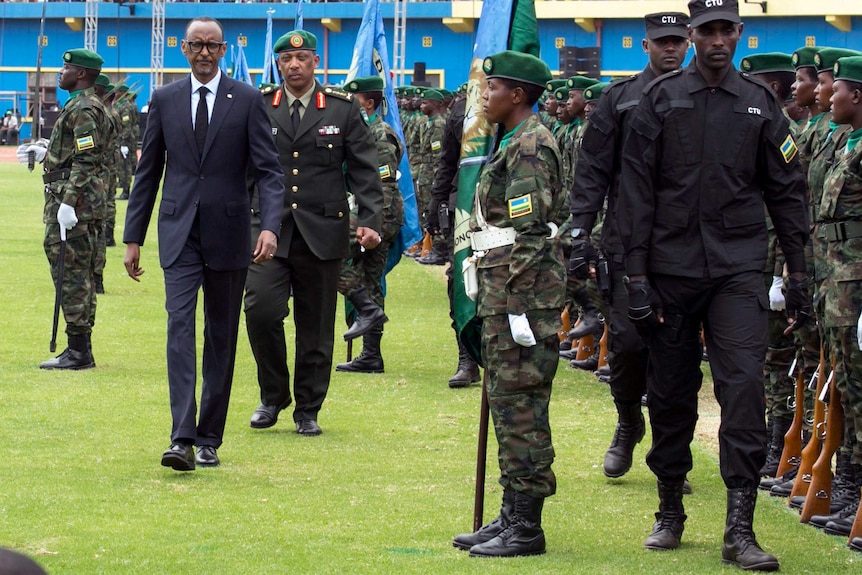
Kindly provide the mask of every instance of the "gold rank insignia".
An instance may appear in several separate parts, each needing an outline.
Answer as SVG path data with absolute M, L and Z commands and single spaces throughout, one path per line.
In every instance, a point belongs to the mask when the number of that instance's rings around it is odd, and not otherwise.
M 77 138 L 75 142 L 76 144 L 76 149 L 79 151 L 95 148 L 94 138 L 91 136 L 87 136 L 85 137 Z
M 509 218 L 512 219 L 528 215 L 532 213 L 533 209 L 530 195 L 526 195 L 508 200 L 508 208 Z
M 785 139 L 780 146 L 780 151 L 786 163 L 790 163 L 790 161 L 794 158 L 798 151 L 797 147 L 791 135 L 788 135 Z

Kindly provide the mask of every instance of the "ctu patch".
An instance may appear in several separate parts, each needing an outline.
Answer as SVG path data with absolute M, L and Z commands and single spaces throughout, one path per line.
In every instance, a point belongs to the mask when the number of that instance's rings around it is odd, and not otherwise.
M 512 219 L 528 215 L 533 212 L 532 204 L 530 195 L 526 195 L 508 200 L 508 208 L 509 218 Z
M 780 147 L 780 151 L 786 163 L 790 163 L 790 162 L 797 153 L 798 151 L 797 147 L 791 135 L 788 135 L 783 142 Z
M 91 136 L 87 136 L 85 137 L 77 138 L 75 144 L 76 142 L 76 150 L 81 151 L 94 148 L 95 146 L 94 138 Z

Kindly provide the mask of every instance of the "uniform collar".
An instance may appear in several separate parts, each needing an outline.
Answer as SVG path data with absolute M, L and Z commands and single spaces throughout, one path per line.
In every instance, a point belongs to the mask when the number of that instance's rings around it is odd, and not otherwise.
M 686 78 L 689 94 L 694 93 L 706 89 L 712 89 L 706 83 L 696 66 L 696 58 L 693 58 L 687 67 L 682 70 Z M 742 80 L 734 67 L 731 67 L 720 83 L 717 87 L 738 97 L 741 93 L 741 84 Z

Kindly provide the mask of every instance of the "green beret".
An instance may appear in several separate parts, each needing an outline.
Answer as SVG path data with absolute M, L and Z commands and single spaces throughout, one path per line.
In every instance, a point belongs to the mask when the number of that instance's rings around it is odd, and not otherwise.
M 275 43 L 273 49 L 273 53 L 278 53 L 297 50 L 307 50 L 316 51 L 317 45 L 317 39 L 315 35 L 304 30 L 293 30 L 280 37 Z
M 108 91 L 114 91 L 115 89 L 115 85 L 111 83 L 112 84 L 108 84 L 106 87 Z
M 444 98 L 451 98 L 455 95 L 450 90 L 443 88 L 438 88 L 437 90 L 443 94 Z
M 840 58 L 836 61 L 833 67 L 834 80 L 845 80 L 862 83 L 862 56 L 852 56 Z
M 571 77 L 566 80 L 566 87 L 571 90 L 583 90 L 595 84 L 599 83 L 599 80 L 591 78 L 584 76 L 579 75 Z
M 383 91 L 384 87 L 384 82 L 382 78 L 378 76 L 370 76 L 366 77 L 358 77 L 349 82 L 346 83 L 343 89 L 348 92 L 355 93 Z
M 116 87 L 116 89 L 117 91 L 123 93 L 128 92 L 129 88 L 125 84 L 121 84 Z
M 521 52 L 508 50 L 486 57 L 483 63 L 483 70 L 488 78 L 503 78 L 545 87 L 547 82 L 553 77 L 546 63 L 537 57 Z
M 557 89 L 566 86 L 566 79 L 552 79 L 546 83 L 546 89 L 549 93 L 553 93 Z
M 758 74 L 774 72 L 795 72 L 791 55 L 778 52 L 754 54 L 745 57 L 741 62 L 740 67 L 744 72 L 748 72 L 752 74 Z
M 569 96 L 569 92 L 567 88 L 563 87 L 561 88 L 557 88 L 553 93 L 554 97 L 559 101 L 566 101 Z
M 279 87 L 279 85 L 277 84 L 270 83 L 266 82 L 262 82 L 258 85 L 258 89 L 262 91 L 265 90 L 270 89 L 274 89 Z
M 457 89 L 457 93 L 466 93 L 468 89 L 468 82 L 465 82 L 460 85 L 459 85 Z
M 609 82 L 600 82 L 585 89 L 583 93 L 584 97 L 586 101 L 594 101 L 599 99 L 605 87 L 611 83 Z
M 81 48 L 66 51 L 63 55 L 63 61 L 68 64 L 88 69 L 101 70 L 104 59 L 95 52 Z
M 438 90 L 429 88 L 422 91 L 421 95 L 422 99 L 426 100 L 442 102 L 444 98 L 443 94 Z
M 862 53 L 855 50 L 839 48 L 823 48 L 815 54 L 814 59 L 815 66 L 818 73 L 828 71 L 832 71 L 834 65 L 839 58 L 853 56 L 860 56 Z
M 105 74 L 104 73 L 100 73 L 95 82 L 96 85 L 102 86 L 106 87 L 110 85 L 110 81 L 109 77 Z
M 806 46 L 795 51 L 792 55 L 792 65 L 797 69 L 804 67 L 815 67 L 814 57 L 821 48 L 819 47 L 810 47 Z

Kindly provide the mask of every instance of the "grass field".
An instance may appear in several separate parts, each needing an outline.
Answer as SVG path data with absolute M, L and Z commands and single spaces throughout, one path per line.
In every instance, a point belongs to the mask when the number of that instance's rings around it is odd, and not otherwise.
M 662 554 L 641 549 L 657 505 L 654 479 L 643 461 L 649 437 L 637 448 L 635 468 L 621 480 L 606 480 L 599 467 L 616 419 L 607 388 L 590 374 L 576 373 L 561 362 L 551 406 L 559 493 L 546 502 L 544 517 L 549 552 L 542 557 L 506 560 L 475 560 L 451 547 L 451 537 L 471 527 L 479 386 L 453 391 L 445 385 L 455 366 L 457 353 L 450 328 L 442 270 L 404 261 L 389 275 L 388 322 L 383 342 L 385 375 L 335 374 L 319 421 L 325 433 L 315 439 L 296 436 L 288 413 L 272 430 L 250 430 L 248 420 L 259 399 L 253 359 L 241 327 L 232 401 L 219 468 L 180 474 L 159 466 L 161 453 L 169 444 L 170 420 L 166 379 L 164 297 L 155 241 L 155 223 L 142 253 L 143 281 L 138 285 L 123 274 L 122 247 L 109 249 L 105 279 L 106 295 L 100 297 L 93 346 L 97 369 L 74 373 L 39 371 L 38 363 L 48 358 L 53 292 L 41 241 L 42 194 L 38 176 L 15 164 L 0 164 L 0 191 L 4 198 L 0 221 L 0 268 L 2 335 L 0 355 L 0 544 L 32 555 L 52 574 L 384 574 L 605 573 L 734 573 L 719 562 L 725 501 L 712 444 L 703 441 L 695 447 L 694 494 L 686 497 L 687 524 L 681 549 Z M 861 573 L 862 556 L 847 550 L 843 539 L 827 536 L 799 523 L 797 514 L 762 494 L 754 523 L 760 542 L 781 559 L 784 573 Z M 492 433 L 488 463 L 486 520 L 497 514 L 500 494 Z M 118 239 L 121 235 L 125 202 L 118 202 Z M 343 361 L 345 347 L 336 343 L 336 361 Z

